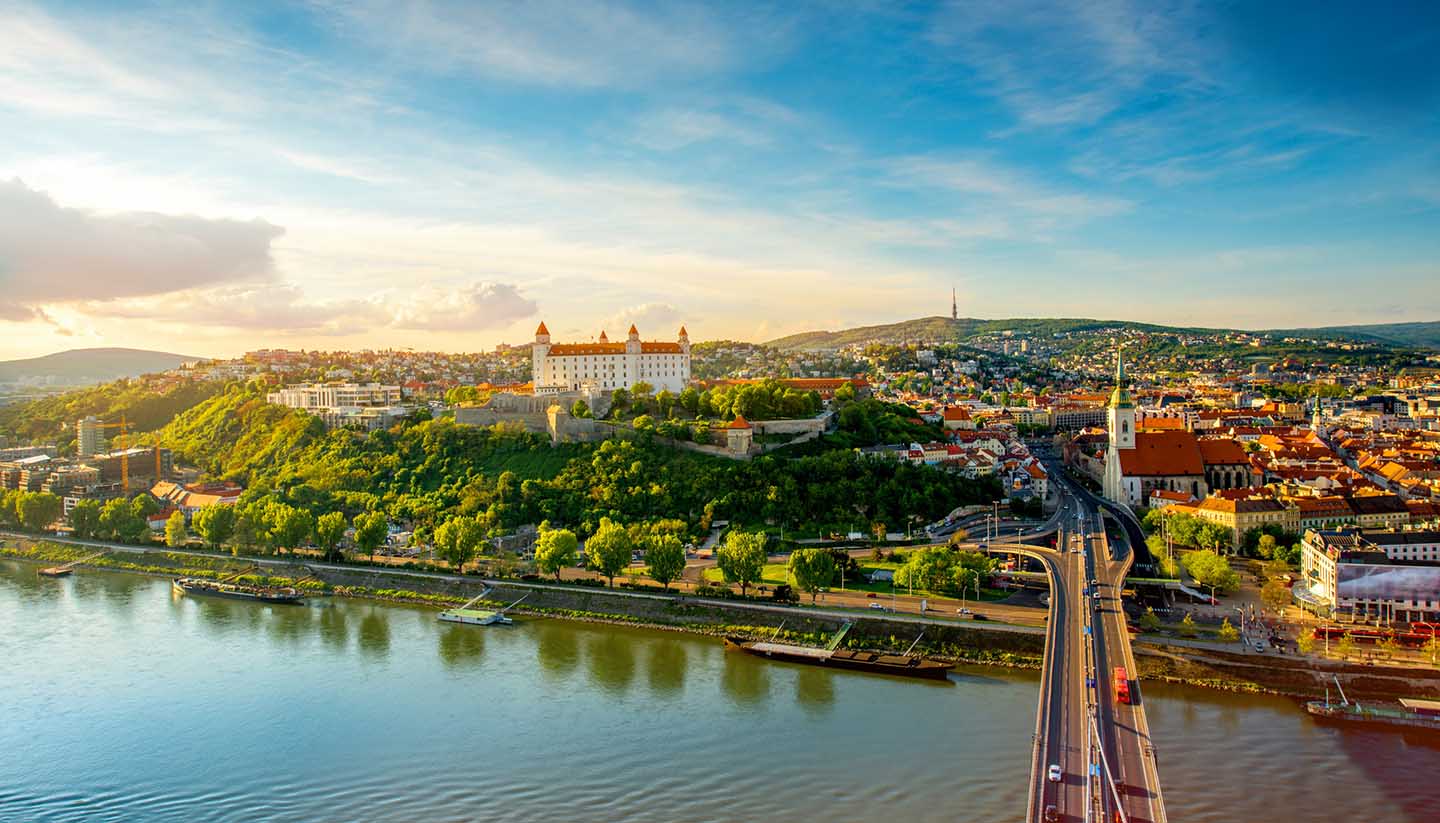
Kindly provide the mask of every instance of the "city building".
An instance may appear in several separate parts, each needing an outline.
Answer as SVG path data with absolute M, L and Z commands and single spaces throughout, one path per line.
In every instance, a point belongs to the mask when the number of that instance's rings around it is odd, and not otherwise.
M 1440 532 L 1393 532 L 1308 530 L 1302 539 L 1301 578 L 1292 588 L 1298 601 L 1323 613 L 1355 620 L 1382 619 L 1413 621 L 1440 621 Z
M 556 394 L 578 390 L 590 383 L 600 390 L 629 389 L 639 382 L 648 383 L 655 392 L 667 390 L 677 394 L 691 381 L 691 347 L 686 329 L 682 325 L 675 343 L 642 341 L 635 325 L 630 326 L 627 341 L 612 344 L 603 330 L 596 343 L 552 344 L 548 329 L 542 321 L 537 330 L 532 352 L 532 382 L 535 395 Z
M 197 511 L 215 505 L 233 505 L 237 503 L 244 491 L 243 487 L 235 483 L 227 481 L 208 483 L 183 484 L 167 481 L 155 483 L 150 489 L 150 494 L 162 503 L 162 507 L 181 511 L 188 520 Z
M 103 428 L 101 422 L 92 414 L 79 421 L 76 425 L 77 456 L 83 459 L 99 453 L 104 447 Z
M 312 412 L 336 408 L 359 407 L 381 407 L 398 405 L 402 400 L 402 388 L 398 386 L 375 383 L 362 384 L 348 383 L 329 383 L 325 384 L 302 384 L 285 387 L 267 394 L 267 402 Z

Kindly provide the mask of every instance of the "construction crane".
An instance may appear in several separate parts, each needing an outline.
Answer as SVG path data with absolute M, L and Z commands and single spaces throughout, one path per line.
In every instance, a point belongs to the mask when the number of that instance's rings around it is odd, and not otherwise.
M 128 431 L 128 422 L 123 413 L 118 423 L 97 423 L 96 427 L 100 429 L 118 428 L 119 439 L 126 442 L 121 449 L 121 479 L 122 493 L 128 494 L 130 490 L 129 483 L 129 459 L 127 435 Z M 157 483 L 164 478 L 163 474 L 160 448 L 158 446 L 154 449 L 155 469 L 155 479 Z

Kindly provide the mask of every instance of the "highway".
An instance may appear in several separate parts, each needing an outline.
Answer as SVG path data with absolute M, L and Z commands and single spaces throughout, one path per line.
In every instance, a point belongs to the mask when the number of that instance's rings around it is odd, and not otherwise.
M 1127 539 L 1111 545 L 1106 537 L 1099 501 L 1059 476 L 1061 499 L 1054 519 L 1057 537 L 1055 550 L 1027 546 L 1027 553 L 1042 560 L 1051 578 L 1051 602 L 1032 759 L 1027 821 L 1162 823 L 1166 820 L 1151 741 L 1120 596 L 1126 574 L 1134 558 Z M 1123 667 L 1133 701 L 1128 704 L 1117 699 L 1114 669 Z M 1051 780 L 1051 768 L 1058 767 L 1060 780 Z

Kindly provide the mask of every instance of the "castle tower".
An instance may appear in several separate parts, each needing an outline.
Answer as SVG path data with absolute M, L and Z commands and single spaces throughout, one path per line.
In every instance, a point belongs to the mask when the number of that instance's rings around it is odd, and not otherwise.
M 683 353 L 687 355 L 690 353 L 690 340 L 686 329 L 683 324 L 679 331 L 678 338 L 678 342 L 680 345 Z
M 540 385 L 546 381 L 544 377 L 544 364 L 551 347 L 551 339 L 550 334 L 543 320 L 538 326 L 532 348 L 532 385 Z
M 640 336 L 636 326 L 633 323 L 629 328 L 627 341 L 625 345 L 626 354 L 640 354 L 642 349 Z

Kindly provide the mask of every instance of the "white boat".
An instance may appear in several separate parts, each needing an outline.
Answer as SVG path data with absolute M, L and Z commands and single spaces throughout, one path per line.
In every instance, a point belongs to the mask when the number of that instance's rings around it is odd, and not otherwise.
M 529 596 L 528 594 L 501 610 L 484 609 L 474 608 L 475 604 L 490 594 L 493 589 L 487 589 L 460 607 L 443 611 L 439 614 L 439 621 L 450 622 L 471 625 L 513 625 L 513 621 L 505 613 Z

